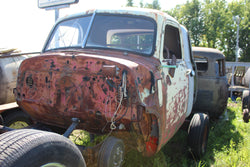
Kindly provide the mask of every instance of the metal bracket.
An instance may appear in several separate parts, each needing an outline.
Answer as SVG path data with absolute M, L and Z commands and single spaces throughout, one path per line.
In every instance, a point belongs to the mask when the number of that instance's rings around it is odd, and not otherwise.
M 81 121 L 77 118 L 72 118 L 72 123 L 68 129 L 67 129 L 63 135 L 63 136 L 68 138 L 72 132 L 80 122 Z

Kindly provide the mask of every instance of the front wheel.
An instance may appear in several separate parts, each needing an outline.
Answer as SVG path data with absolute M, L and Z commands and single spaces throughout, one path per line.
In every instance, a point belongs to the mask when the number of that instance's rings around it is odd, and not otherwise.
M 14 167 L 18 166 L 23 167 L 23 166 L 44 167 L 85 167 L 86 165 L 84 160 L 79 149 L 68 139 L 58 134 L 36 130 L 26 129 L 21 130 L 16 130 L 5 133 L 0 136 L 1 145 L 0 146 L 0 167 Z
M 98 162 L 98 167 L 121 167 L 123 162 L 124 156 L 124 144 L 122 140 L 114 137 L 108 137 L 104 142 L 102 145 L 100 151 L 99 149 Z
M 199 159 L 205 154 L 206 150 L 209 132 L 209 119 L 207 115 L 203 113 L 197 113 L 192 117 L 188 130 L 188 144 L 191 150 L 191 153 L 194 157 Z

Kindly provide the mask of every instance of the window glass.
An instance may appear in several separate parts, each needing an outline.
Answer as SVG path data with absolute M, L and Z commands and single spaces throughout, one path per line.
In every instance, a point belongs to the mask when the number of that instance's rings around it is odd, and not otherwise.
M 87 41 L 86 47 L 99 48 L 111 49 L 115 49 L 134 52 L 147 55 L 151 55 L 154 50 L 155 42 L 155 22 L 151 19 L 143 17 L 138 17 L 123 15 L 96 15 Z
M 58 49 L 59 48 L 64 48 L 81 47 L 85 35 L 91 18 L 89 15 L 88 17 L 76 18 L 64 21 L 58 24 L 52 34 L 49 42 L 47 45 L 46 50 Z
M 141 16 L 125 15 L 103 14 L 95 14 L 92 19 L 92 15 L 81 17 L 72 18 L 61 22 L 57 24 L 52 33 L 47 44 L 46 43 L 45 51 L 57 49 L 78 48 L 92 48 L 111 49 L 134 52 L 142 55 L 149 56 L 153 54 L 155 48 L 156 28 L 156 24 L 154 20 L 150 18 Z
M 222 60 L 217 60 L 215 64 L 216 70 L 216 75 L 219 76 L 225 76 L 224 61 Z
M 200 72 L 206 72 L 208 69 L 208 62 L 206 58 L 202 57 L 195 57 L 195 62 L 197 67 L 197 71 Z

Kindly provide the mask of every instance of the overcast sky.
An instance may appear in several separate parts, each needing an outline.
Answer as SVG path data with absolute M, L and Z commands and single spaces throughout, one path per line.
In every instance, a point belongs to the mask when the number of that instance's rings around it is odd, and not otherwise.
M 0 19 L 1 23 L 0 30 L 0 48 L 16 48 L 24 52 L 35 51 L 41 51 L 45 41 L 55 21 L 54 10 L 48 11 L 44 9 L 38 9 L 38 0 L 0 0 Z M 119 7 L 126 6 L 127 0 L 79 0 L 79 3 L 71 5 L 70 8 L 60 9 L 60 17 L 69 14 L 77 13 L 87 9 L 100 8 L 114 8 Z M 184 4 L 187 0 L 159 0 L 162 10 L 168 10 L 175 7 L 178 4 Z M 140 0 L 134 0 L 134 5 L 139 6 Z M 153 0 L 143 0 L 143 3 L 152 3 Z

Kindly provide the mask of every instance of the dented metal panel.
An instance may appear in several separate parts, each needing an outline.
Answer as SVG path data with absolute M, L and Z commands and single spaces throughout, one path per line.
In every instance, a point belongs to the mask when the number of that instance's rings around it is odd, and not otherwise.
M 24 61 L 21 65 L 18 74 L 17 87 L 15 91 L 16 100 L 20 107 L 31 115 L 36 121 L 55 126 L 66 128 L 71 124 L 71 117 L 79 118 L 81 121 L 78 127 L 93 133 L 117 135 L 146 156 L 150 156 L 157 152 L 174 134 L 180 128 L 186 117 L 188 94 L 188 81 L 187 68 L 184 58 L 183 45 L 172 49 L 178 57 L 173 56 L 169 59 L 163 58 L 164 47 L 167 40 L 171 43 L 181 43 L 180 30 L 179 24 L 172 18 L 166 14 L 158 11 L 141 9 L 137 11 L 130 9 L 122 10 L 92 10 L 78 15 L 70 16 L 59 21 L 48 40 L 41 55 Z M 61 23 L 85 35 L 84 42 L 77 36 L 70 41 L 65 36 L 53 37 Z M 96 12 L 88 27 L 89 31 L 83 31 L 82 26 L 77 23 L 79 17 Z M 97 21 L 107 19 L 110 13 L 113 19 L 116 15 L 122 18 L 120 24 L 104 22 L 102 29 L 96 30 Z M 179 41 L 165 34 L 165 27 L 170 21 L 179 35 Z M 53 39 L 60 40 L 53 45 Z M 105 19 L 93 19 L 101 16 Z M 124 27 L 118 27 L 123 23 Z M 70 20 L 68 23 L 63 20 Z M 138 22 L 146 26 L 141 26 Z M 60 39 L 64 39 L 63 43 Z

